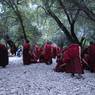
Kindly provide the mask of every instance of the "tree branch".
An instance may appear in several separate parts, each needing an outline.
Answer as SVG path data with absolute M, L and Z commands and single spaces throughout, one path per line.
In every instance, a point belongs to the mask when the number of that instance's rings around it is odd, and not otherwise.
M 71 24 L 71 21 L 68 13 L 62 1 L 63 0 L 58 0 L 60 5 L 63 9 L 65 13 L 65 14 L 67 17 L 70 24 Z

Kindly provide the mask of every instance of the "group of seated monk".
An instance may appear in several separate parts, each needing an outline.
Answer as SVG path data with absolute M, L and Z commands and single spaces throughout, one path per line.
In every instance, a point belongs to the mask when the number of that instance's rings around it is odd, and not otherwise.
M 84 73 L 84 69 L 90 70 L 91 72 L 95 72 L 95 44 L 91 44 L 91 45 L 85 48 L 81 48 L 78 44 L 70 44 L 69 46 L 61 51 L 60 52 L 57 56 L 57 64 L 54 70 L 57 72 L 62 72 L 71 73 L 73 77 L 76 73 L 77 74 L 80 76 Z
M 24 65 L 28 65 L 34 63 L 46 63 L 47 65 L 52 64 L 52 58 L 57 58 L 56 63 L 57 61 L 57 64 L 55 68 L 53 69 L 57 72 L 62 72 L 71 73 L 73 77 L 76 74 L 80 75 L 84 73 L 84 69 L 90 70 L 91 72 L 95 72 L 95 45 L 94 43 L 89 46 L 85 48 L 84 48 L 77 44 L 71 44 L 66 48 L 60 48 L 57 46 L 58 47 L 53 47 L 51 43 L 49 42 L 45 43 L 43 47 L 41 47 L 38 45 L 34 45 L 34 47 L 31 47 L 29 41 L 27 40 L 25 40 L 23 46 L 23 63 Z M 6 45 L 0 44 L 0 66 L 5 67 L 6 67 L 7 64 L 8 66 L 8 51 L 6 47 L 4 46 Z
M 48 42 L 42 47 L 37 46 L 39 45 L 35 45 L 33 50 L 32 51 L 29 43 L 29 41 L 25 41 L 24 45 L 23 46 L 23 63 L 26 65 L 33 63 L 41 63 L 43 62 L 47 64 L 51 64 L 52 62 L 52 58 L 56 58 L 57 56 L 57 61 L 56 59 L 57 64 L 55 68 L 53 69 L 57 72 L 62 72 L 71 73 L 73 77 L 76 73 L 77 74 L 80 76 L 84 73 L 84 69 L 88 69 L 92 72 L 95 72 L 95 61 L 94 63 L 95 57 L 95 44 L 91 44 L 91 45 L 85 48 L 84 48 L 77 44 L 71 44 L 66 48 L 53 47 L 51 43 Z
M 32 63 L 42 63 L 43 62 L 47 64 L 47 65 L 52 64 L 52 58 L 56 58 L 55 57 L 57 53 L 56 54 L 57 50 L 57 46 L 55 50 L 55 47 L 52 46 L 50 42 L 48 42 L 42 47 L 41 47 L 38 45 L 37 44 L 35 45 L 31 48 L 31 47 L 28 40 L 25 40 L 24 44 L 23 45 L 23 63 L 24 65 L 28 65 Z

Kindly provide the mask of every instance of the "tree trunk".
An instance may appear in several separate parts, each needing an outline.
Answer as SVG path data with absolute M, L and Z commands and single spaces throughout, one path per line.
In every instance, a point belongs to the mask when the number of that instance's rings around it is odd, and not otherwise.
M 24 39 L 28 39 L 27 38 L 24 25 L 23 23 L 23 19 L 22 18 L 19 10 L 18 7 L 15 2 L 13 2 L 10 0 L 7 1 L 7 0 L 2 1 L 4 2 L 8 5 L 10 6 L 8 7 L 11 7 L 18 18 L 21 26 L 22 28 Z
M 68 41 L 73 42 L 74 42 L 74 41 L 68 30 L 66 28 L 56 15 L 49 9 L 48 11 L 47 9 L 48 14 L 53 18 L 61 29 L 65 34 L 68 40 Z
M 71 23 L 70 26 L 71 30 L 71 34 L 73 38 L 74 42 L 80 44 L 80 43 L 74 31 L 74 24 L 76 23 Z
M 28 39 L 27 38 L 24 26 L 23 21 L 19 12 L 17 15 L 21 25 L 23 33 L 24 39 Z

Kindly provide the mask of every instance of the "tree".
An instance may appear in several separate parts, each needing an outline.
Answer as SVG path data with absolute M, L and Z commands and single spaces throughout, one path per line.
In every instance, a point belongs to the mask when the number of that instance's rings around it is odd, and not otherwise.
M 28 39 L 27 38 L 24 26 L 23 20 L 20 12 L 18 8 L 18 5 L 21 0 L 0 0 L 0 2 L 4 5 L 5 4 L 9 6 L 11 9 L 12 7 L 12 9 L 18 18 L 22 28 L 24 39 Z
M 46 11 L 57 23 L 60 28 L 65 34 L 67 37 L 69 41 L 78 43 L 79 45 L 80 43 L 74 31 L 74 26 L 80 11 L 79 9 L 74 6 L 70 3 L 72 5 L 71 8 L 72 8 L 70 11 L 70 7 L 64 5 L 64 2 L 61 0 L 56 0 L 58 1 L 54 0 L 56 1 L 52 0 L 51 1 L 49 0 L 43 0 L 43 4 Z M 62 8 L 64 10 L 63 14 L 65 14 L 65 16 L 66 16 L 70 26 L 70 30 L 69 32 L 68 28 L 65 27 L 64 22 L 63 22 L 59 19 L 61 18 L 57 16 L 56 13 L 55 11 L 54 13 L 53 7 L 54 7 L 58 8 L 59 6 L 59 13 L 62 12 Z
M 95 22 L 95 13 L 93 12 L 94 11 L 89 8 L 87 6 L 85 2 L 89 1 L 88 0 L 84 1 L 86 0 L 70 0 L 71 1 L 81 10 L 93 21 Z M 95 4 L 95 0 L 93 0 L 89 2 L 92 2 L 92 4 Z M 95 12 L 95 7 L 94 10 Z M 68 0 L 68 1 L 69 1 L 69 0 Z

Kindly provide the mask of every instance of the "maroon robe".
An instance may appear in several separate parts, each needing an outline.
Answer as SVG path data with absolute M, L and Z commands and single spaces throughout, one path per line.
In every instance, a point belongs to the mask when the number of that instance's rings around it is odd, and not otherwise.
M 77 44 L 71 44 L 65 51 L 63 57 L 64 55 L 64 58 L 63 63 L 67 64 L 64 66 L 64 71 L 68 73 L 76 73 L 80 74 L 83 73 L 83 69 L 81 63 L 81 49 L 79 45 Z
M 7 64 L 8 66 L 9 60 L 8 55 L 8 51 L 6 47 L 4 46 L 6 45 L 0 44 L 0 66 L 5 67 L 6 67 Z
M 95 72 L 95 44 L 91 44 L 93 45 L 90 45 L 88 49 L 89 59 L 87 60 L 89 60 L 88 64 L 90 68 L 91 71 L 94 72 Z
M 52 62 L 52 48 L 51 44 L 47 43 L 46 43 L 44 47 L 44 59 L 46 64 L 51 64 Z
M 34 52 L 36 60 L 39 60 L 40 52 L 40 47 L 37 45 L 35 45 L 34 50 Z
M 53 49 L 52 54 L 52 58 L 56 58 L 57 54 L 57 47 L 52 47 L 52 51 Z
M 30 51 L 31 53 L 30 48 L 30 44 L 28 43 L 24 43 L 23 48 L 23 63 L 24 65 L 28 65 L 31 64 L 31 56 Z
M 38 63 L 37 59 L 38 59 L 34 52 L 31 54 L 31 63 Z
M 83 69 L 87 69 L 88 71 L 89 68 L 89 64 L 88 66 L 89 60 L 89 56 L 88 51 L 88 47 L 84 48 L 83 47 L 82 54 L 82 60 L 81 60 L 83 67 Z
M 61 52 L 61 48 L 59 47 L 57 47 L 57 54 L 58 56 Z
M 44 61 L 45 63 L 44 56 L 44 50 L 42 46 L 40 49 L 39 60 L 39 62 L 43 63 Z

